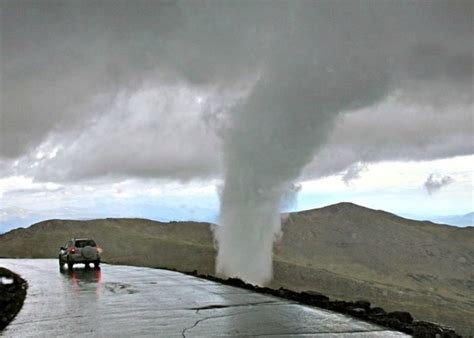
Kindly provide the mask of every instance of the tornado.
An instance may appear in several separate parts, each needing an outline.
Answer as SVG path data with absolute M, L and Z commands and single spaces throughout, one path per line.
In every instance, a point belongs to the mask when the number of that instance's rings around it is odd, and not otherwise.
M 228 115 L 229 122 L 225 130 L 220 132 L 223 146 L 224 184 L 221 193 L 220 219 L 215 231 L 215 237 L 218 248 L 216 271 L 221 276 L 237 277 L 254 284 L 265 285 L 272 280 L 272 254 L 274 241 L 282 234 L 280 213 L 293 186 L 305 165 L 311 161 L 316 151 L 324 145 L 337 120 L 339 113 L 370 104 L 385 96 L 389 83 L 384 49 L 373 49 L 367 56 L 367 48 L 375 43 L 365 34 L 373 28 L 362 24 L 366 18 L 360 12 L 361 20 L 351 25 L 337 25 L 318 16 L 323 23 L 313 24 L 311 15 L 301 11 L 297 26 L 291 21 L 280 20 L 281 24 L 277 31 L 279 39 L 272 40 L 271 52 L 265 53 L 258 77 L 249 95 L 232 109 Z M 320 45 L 317 41 L 328 41 L 325 45 Z

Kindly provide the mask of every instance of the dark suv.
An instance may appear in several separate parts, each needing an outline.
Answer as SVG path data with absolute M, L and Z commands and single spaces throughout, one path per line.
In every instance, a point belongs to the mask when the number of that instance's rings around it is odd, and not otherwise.
M 100 264 L 100 248 L 98 248 L 94 240 L 90 239 L 71 239 L 64 245 L 66 246 L 60 248 L 59 255 L 59 263 L 61 270 L 66 263 L 70 271 L 75 263 L 84 263 L 87 269 L 92 262 L 97 269 Z

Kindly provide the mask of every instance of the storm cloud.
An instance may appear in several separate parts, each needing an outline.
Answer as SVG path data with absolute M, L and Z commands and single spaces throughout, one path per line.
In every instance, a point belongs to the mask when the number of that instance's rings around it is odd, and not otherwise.
M 327 156 L 323 149 L 306 171 L 314 176 L 343 170 L 363 156 L 368 162 L 394 158 L 416 158 L 421 154 L 434 158 L 473 153 L 468 133 L 472 120 L 472 1 L 458 1 L 397 4 L 393 2 L 333 2 L 291 3 L 241 2 L 234 4 L 212 1 L 166 1 L 158 2 L 136 1 L 132 9 L 125 1 L 105 2 L 1 1 L 1 80 L 0 157 L 5 168 L 20 159 L 33 176 L 63 180 L 114 174 L 128 176 L 163 176 L 178 179 L 221 175 L 220 156 L 220 141 L 209 128 L 209 121 L 229 118 L 231 107 L 252 97 L 252 90 L 260 88 L 264 82 L 303 77 L 308 87 L 314 86 L 327 101 L 342 102 L 347 94 L 332 80 L 334 72 L 347 72 L 347 88 L 354 88 L 378 76 L 377 85 L 390 99 L 377 108 L 338 118 L 339 124 L 327 131 L 331 135 L 326 148 L 340 156 Z M 360 108 L 374 104 L 368 91 L 358 97 Z M 36 159 L 40 146 L 49 153 L 57 149 L 57 157 Z M 144 114 L 155 121 L 151 123 L 130 121 Z M 78 154 L 83 158 L 75 169 L 69 167 Z M 297 85 L 284 90 L 302 90 Z M 404 98 L 397 101 L 389 94 Z M 312 77 L 301 74 L 309 70 Z M 275 77 L 277 68 L 282 77 Z M 371 149 L 378 142 L 377 151 Z

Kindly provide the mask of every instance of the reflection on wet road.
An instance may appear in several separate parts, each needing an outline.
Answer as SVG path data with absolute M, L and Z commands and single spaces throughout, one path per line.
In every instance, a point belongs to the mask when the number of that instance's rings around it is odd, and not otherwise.
M 0 259 L 0 265 L 18 273 L 29 282 L 29 287 L 25 304 L 13 322 L 0 335 L 8 337 L 47 337 L 80 335 L 105 337 L 158 336 L 168 337 L 179 336 L 266 336 L 328 335 L 357 337 L 388 336 L 403 336 L 403 334 L 391 331 L 332 312 L 312 308 L 270 296 L 257 294 L 250 291 L 223 285 L 170 271 L 126 266 L 103 265 L 100 270 L 75 267 L 73 271 L 60 272 L 56 260 L 48 259 Z

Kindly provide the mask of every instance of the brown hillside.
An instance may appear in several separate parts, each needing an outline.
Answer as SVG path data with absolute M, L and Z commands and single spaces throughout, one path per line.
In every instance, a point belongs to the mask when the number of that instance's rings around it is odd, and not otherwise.
M 463 335 L 474 335 L 474 329 L 471 319 L 474 315 L 474 227 L 460 228 L 405 219 L 389 213 L 369 209 L 348 203 L 341 203 L 332 206 L 290 214 L 284 221 L 282 240 L 275 245 L 274 271 L 275 277 L 272 286 L 300 290 L 314 289 L 335 298 L 348 299 L 366 299 L 389 310 L 405 310 L 411 312 L 417 319 L 437 322 L 454 327 Z M 103 258 L 107 262 L 149 266 L 160 266 L 185 271 L 198 270 L 201 274 L 213 273 L 215 252 L 210 223 L 178 222 L 164 223 L 140 219 L 105 219 L 86 221 L 52 220 L 38 223 L 27 229 L 18 229 L 0 236 L 0 257 L 56 257 L 58 248 L 70 237 L 94 237 L 104 249 Z
M 474 335 L 474 250 L 474 228 L 461 228 L 405 219 L 389 213 L 369 209 L 348 203 L 341 203 L 333 206 L 291 214 L 284 223 L 282 241 L 275 246 L 275 276 L 274 285 L 286 285 L 298 290 L 312 288 L 335 298 L 352 299 L 364 298 L 389 310 L 401 309 L 409 311 L 417 318 L 446 324 L 452 326 L 465 335 Z
M 173 222 L 165 223 L 142 219 L 100 219 L 84 221 L 64 220 L 50 220 L 37 223 L 26 229 L 17 229 L 0 236 L 0 257 L 37 258 L 57 257 L 59 248 L 70 238 L 90 237 L 95 239 L 103 249 L 102 259 L 106 262 L 145 266 L 163 266 L 183 270 L 198 270 L 203 273 L 214 273 L 214 264 L 215 250 L 212 246 L 212 236 L 210 223 L 184 222 Z

